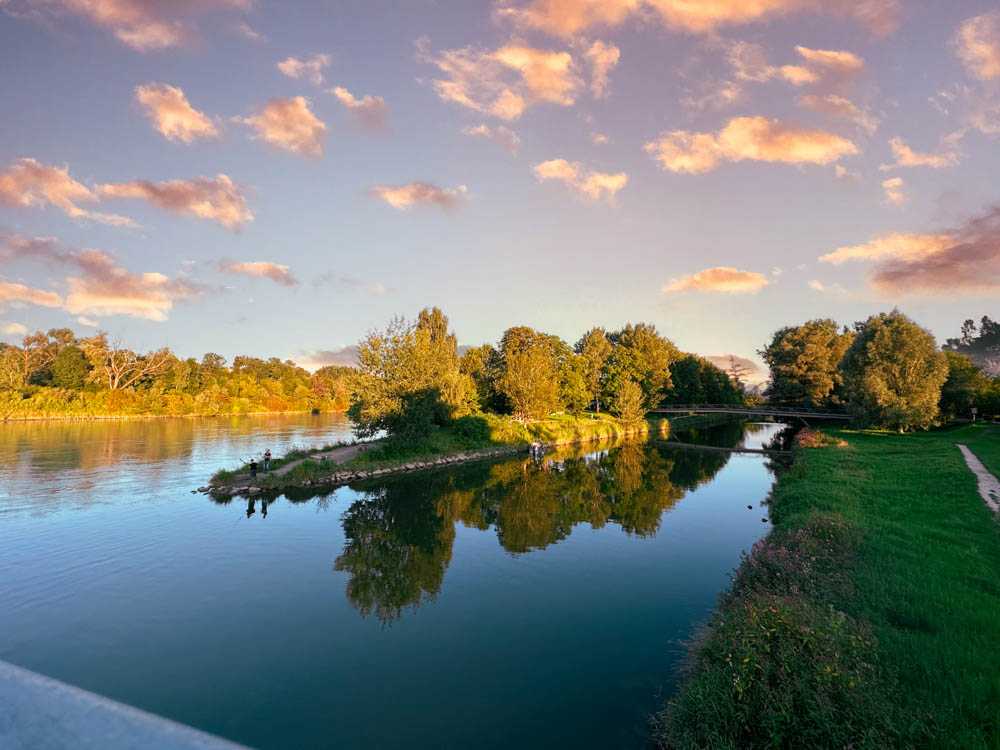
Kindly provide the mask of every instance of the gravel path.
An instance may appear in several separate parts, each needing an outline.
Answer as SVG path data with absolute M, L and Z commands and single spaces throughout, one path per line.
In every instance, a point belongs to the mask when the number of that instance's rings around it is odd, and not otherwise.
M 962 444 L 957 444 L 969 468 L 976 475 L 979 493 L 989 508 L 995 512 L 1000 512 L 1000 482 L 982 463 L 968 447 Z

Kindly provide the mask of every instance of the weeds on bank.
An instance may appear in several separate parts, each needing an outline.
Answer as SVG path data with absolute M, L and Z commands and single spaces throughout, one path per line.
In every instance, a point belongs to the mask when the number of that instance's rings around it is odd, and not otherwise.
M 885 710 L 887 696 L 882 691 L 874 638 L 868 627 L 835 608 L 831 601 L 851 590 L 848 570 L 860 539 L 857 530 L 836 514 L 815 514 L 799 529 L 775 533 L 757 543 L 745 560 L 694 654 L 689 677 L 679 694 L 654 720 L 654 736 L 658 746 L 674 748 L 833 747 L 885 747 L 894 733 Z
M 771 497 L 772 532 L 744 561 L 691 658 L 691 669 L 677 694 L 654 719 L 654 738 L 661 747 L 684 748 L 991 748 L 1000 747 L 1000 584 L 1000 525 L 983 504 L 955 443 L 966 443 L 984 460 L 1000 461 L 1000 430 L 991 426 L 968 426 L 904 435 L 870 431 L 828 430 L 818 450 L 801 450 L 794 466 L 780 477 Z

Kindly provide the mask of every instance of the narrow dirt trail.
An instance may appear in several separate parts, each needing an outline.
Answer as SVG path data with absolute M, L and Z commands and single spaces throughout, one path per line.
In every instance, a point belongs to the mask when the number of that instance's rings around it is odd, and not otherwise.
M 1000 512 L 1000 482 L 982 463 L 968 447 L 962 444 L 956 444 L 963 456 L 967 465 L 977 479 L 979 493 L 989 508 L 995 512 Z
M 269 476 L 284 476 L 307 460 L 320 460 L 327 459 L 338 464 L 347 462 L 377 444 L 377 442 L 371 442 L 338 447 L 325 452 L 312 454 L 293 461 L 269 472 L 258 470 L 258 478 Z M 227 484 L 242 482 L 250 483 L 256 480 L 247 472 L 243 472 L 228 479 Z
M 284 465 L 270 473 L 276 476 L 283 476 L 307 460 L 322 460 L 326 459 L 338 464 L 349 461 L 372 446 L 372 443 L 361 443 L 356 445 L 342 446 L 323 453 L 312 454 L 306 457 L 296 460 Z

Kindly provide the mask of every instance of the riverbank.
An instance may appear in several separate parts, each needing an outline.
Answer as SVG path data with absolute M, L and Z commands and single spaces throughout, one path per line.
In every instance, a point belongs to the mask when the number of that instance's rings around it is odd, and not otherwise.
M 316 414 L 347 414 L 342 411 L 325 411 L 307 410 L 232 412 L 195 413 L 179 414 L 102 414 L 58 415 L 41 415 L 0 417 L 0 423 L 56 422 L 129 421 L 171 419 L 220 419 L 246 417 Z
M 656 743 L 669 748 L 790 747 L 925 747 L 984 748 L 1000 746 L 1000 584 L 1000 525 L 978 494 L 976 482 L 955 443 L 965 443 L 993 473 L 1000 469 L 1000 428 L 984 424 L 909 435 L 836 430 L 805 434 L 793 467 L 780 477 L 769 502 L 774 529 L 745 560 L 710 623 L 692 645 L 690 669 L 677 694 L 653 720 Z
M 668 420 L 644 421 L 630 425 L 610 415 L 592 414 L 580 417 L 557 415 L 533 422 L 521 422 L 509 417 L 484 414 L 457 419 L 448 429 L 440 428 L 419 441 L 385 440 L 372 442 L 362 450 L 352 450 L 345 460 L 339 460 L 338 452 L 355 447 L 347 444 L 302 451 L 277 459 L 272 472 L 251 478 L 244 469 L 218 471 L 203 490 L 222 496 L 281 492 L 306 487 L 335 486 L 386 475 L 423 470 L 445 465 L 497 458 L 526 452 L 533 443 L 545 448 L 646 436 L 652 431 L 665 437 L 669 432 Z

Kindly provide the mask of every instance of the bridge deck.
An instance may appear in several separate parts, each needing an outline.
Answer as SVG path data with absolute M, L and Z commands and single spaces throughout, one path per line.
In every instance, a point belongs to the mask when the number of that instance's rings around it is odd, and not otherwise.
M 824 420 L 839 420 L 850 421 L 853 417 L 842 413 L 763 407 L 756 407 L 752 408 L 731 406 L 704 406 L 692 405 L 690 406 L 683 406 L 661 407 L 650 412 L 656 414 L 696 414 L 719 413 L 754 416 L 789 417 L 806 419 L 810 418 Z

